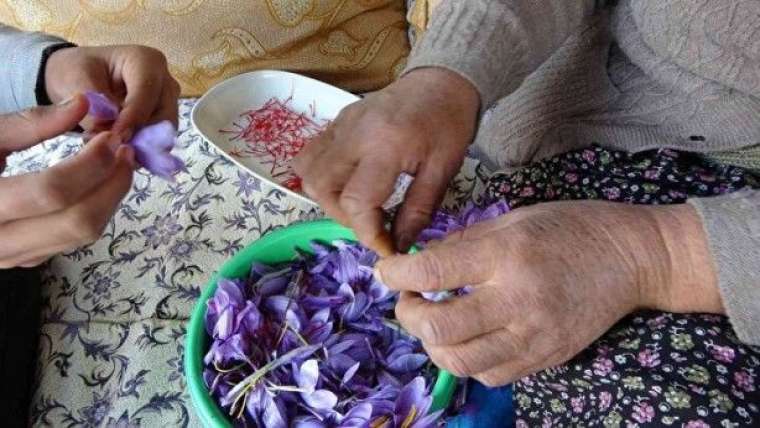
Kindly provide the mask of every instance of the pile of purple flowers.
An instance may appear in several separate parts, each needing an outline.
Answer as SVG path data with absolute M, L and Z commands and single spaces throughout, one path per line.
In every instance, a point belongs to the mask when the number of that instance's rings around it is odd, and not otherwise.
M 204 380 L 214 398 L 238 426 L 285 427 L 390 427 L 419 428 L 436 426 L 441 412 L 428 413 L 433 399 L 429 394 L 432 369 L 419 341 L 401 332 L 392 319 L 396 295 L 375 279 L 372 272 L 378 256 L 359 245 L 338 241 L 329 246 L 313 243 L 314 256 L 303 255 L 294 262 L 277 266 L 254 264 L 247 280 L 220 280 L 215 295 L 207 303 L 206 328 L 213 341 L 205 359 Z
M 429 393 L 434 371 L 419 341 L 403 332 L 392 318 L 397 295 L 375 279 L 372 269 L 378 258 L 375 253 L 357 244 L 337 241 L 330 245 L 312 243 L 313 255 L 302 254 L 296 261 L 276 266 L 253 264 L 248 278 L 237 280 L 220 279 L 215 295 L 207 303 L 206 328 L 213 341 L 205 358 L 204 380 L 212 395 L 238 426 L 319 428 L 323 427 L 357 427 L 422 428 L 441 424 L 441 412 L 430 412 L 432 398 Z M 438 211 L 431 226 L 421 234 L 421 245 L 480 221 L 496 217 L 509 211 L 506 203 L 497 203 L 484 208 L 469 205 L 459 216 Z

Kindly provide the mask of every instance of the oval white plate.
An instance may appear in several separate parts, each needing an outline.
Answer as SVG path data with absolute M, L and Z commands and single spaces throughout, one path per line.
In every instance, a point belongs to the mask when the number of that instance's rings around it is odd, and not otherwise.
M 223 155 L 247 171 L 289 195 L 312 204 L 317 204 L 304 195 L 287 188 L 271 175 L 271 167 L 258 158 L 236 154 L 242 143 L 233 141 L 230 133 L 223 131 L 232 129 L 243 112 L 260 108 L 273 97 L 283 101 L 290 99 L 288 106 L 293 111 L 313 117 L 314 121 L 320 123 L 334 119 L 344 107 L 361 99 L 355 95 L 314 79 L 289 72 L 266 70 L 246 73 L 227 80 L 216 85 L 200 98 L 192 110 L 191 117 L 192 124 L 206 140 L 218 148 Z

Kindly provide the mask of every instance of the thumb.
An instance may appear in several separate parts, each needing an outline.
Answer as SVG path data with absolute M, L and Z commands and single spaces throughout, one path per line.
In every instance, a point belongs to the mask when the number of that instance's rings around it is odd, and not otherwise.
M 476 240 L 448 240 L 415 254 L 394 256 L 382 259 L 376 265 L 375 274 L 378 279 L 392 289 L 402 291 L 425 292 L 450 290 L 462 287 L 466 285 L 475 285 L 488 281 L 494 273 L 494 254 L 499 254 L 495 250 L 492 239 L 478 239 Z
M 58 105 L 38 107 L 6 115 L 0 115 L 0 153 L 8 153 L 25 149 L 74 129 L 87 113 L 88 104 L 83 95 L 77 95 Z

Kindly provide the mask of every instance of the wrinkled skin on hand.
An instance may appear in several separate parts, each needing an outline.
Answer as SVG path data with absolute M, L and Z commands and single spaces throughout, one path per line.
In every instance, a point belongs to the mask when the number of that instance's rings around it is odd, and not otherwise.
M 520 209 L 501 217 L 478 224 L 415 255 L 396 256 L 379 261 L 376 272 L 387 285 L 403 292 L 395 312 L 405 329 L 421 339 L 434 362 L 457 375 L 474 377 L 488 386 L 502 385 L 536 372 L 565 362 L 592 343 L 623 317 L 641 307 L 676 312 L 723 312 L 716 276 L 699 217 L 689 204 L 663 207 L 638 206 L 592 201 L 547 203 Z M 456 289 L 467 284 L 474 286 L 471 294 L 436 303 L 425 300 L 418 292 Z
M 397 177 L 403 172 L 416 177 L 394 221 L 393 234 L 396 250 L 405 251 L 412 244 L 438 206 L 451 179 L 461 167 L 466 149 L 474 135 L 479 104 L 479 95 L 471 84 L 454 73 L 442 69 L 431 68 L 414 70 L 393 84 L 344 109 L 328 129 L 305 148 L 294 161 L 295 170 L 303 179 L 303 190 L 321 205 L 329 216 L 354 229 L 360 241 L 382 255 L 394 253 L 394 244 L 383 228 L 384 213 L 381 207 L 392 193 Z

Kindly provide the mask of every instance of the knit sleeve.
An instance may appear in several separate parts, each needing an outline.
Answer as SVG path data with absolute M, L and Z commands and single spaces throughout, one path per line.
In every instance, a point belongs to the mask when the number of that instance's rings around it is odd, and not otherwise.
M 720 290 L 724 306 L 739 340 L 751 345 L 760 345 L 760 190 L 754 191 L 743 191 L 720 197 L 694 199 L 689 201 L 694 206 L 701 216 L 717 269 Z
M 0 85 L 0 114 L 26 109 L 37 105 L 36 91 L 42 58 L 46 49 L 66 42 L 64 40 L 41 33 L 31 32 L 24 32 L 8 26 L 0 24 Z
M 574 1 L 560 0 L 444 0 L 435 10 L 429 28 L 412 52 L 406 72 L 423 67 L 442 67 L 457 73 L 470 81 L 479 91 L 484 111 L 496 101 L 516 90 L 527 76 L 535 70 L 557 50 L 567 38 L 580 28 L 585 19 L 604 6 L 605 1 L 583 0 Z

